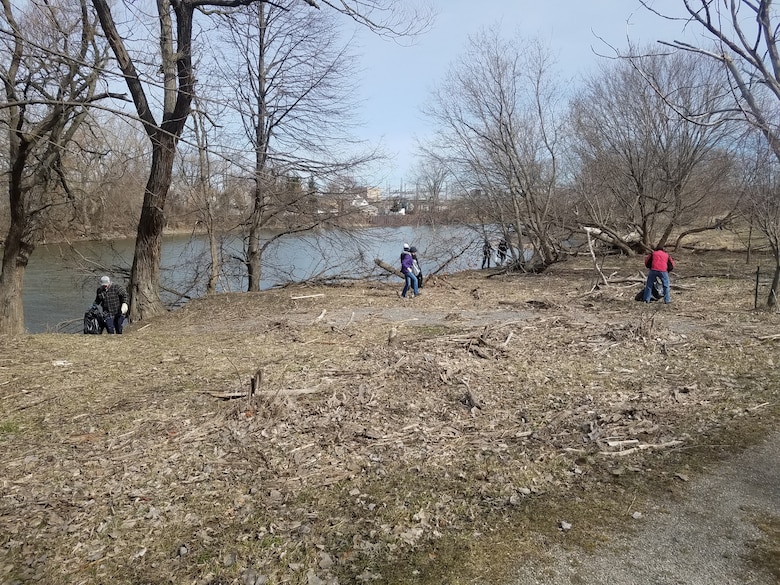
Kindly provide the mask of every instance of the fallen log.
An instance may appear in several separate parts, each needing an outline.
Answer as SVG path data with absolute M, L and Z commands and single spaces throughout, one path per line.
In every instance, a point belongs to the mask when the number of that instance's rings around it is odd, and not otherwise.
M 382 259 L 374 259 L 375 264 L 384 270 L 392 274 L 401 278 L 405 278 L 403 274 L 400 270 L 381 260 Z

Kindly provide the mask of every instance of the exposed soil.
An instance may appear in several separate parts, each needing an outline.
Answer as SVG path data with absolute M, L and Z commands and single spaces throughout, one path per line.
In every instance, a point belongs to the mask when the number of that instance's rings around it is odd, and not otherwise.
M 622 584 L 643 585 L 770 585 L 780 582 L 780 445 L 780 433 L 775 433 L 764 442 L 707 468 L 696 478 L 686 478 L 686 487 L 662 492 L 626 510 L 626 527 L 605 535 L 605 542 L 589 551 L 552 544 L 544 558 L 519 566 L 511 585 L 573 585 L 577 584 L 600 585 Z
M 596 274 L 588 259 L 575 258 L 540 275 L 504 275 L 483 271 L 431 279 L 418 299 L 399 299 L 400 283 L 305 286 L 199 300 L 161 318 L 131 326 L 125 336 L 35 335 L 0 339 L 0 482 L 0 583 L 186 583 L 511 583 L 520 565 L 531 563 L 541 575 L 556 568 L 548 552 L 559 549 L 585 555 L 598 551 L 615 534 L 633 530 L 636 510 L 650 510 L 659 495 L 685 492 L 716 461 L 741 451 L 778 431 L 778 313 L 753 310 L 753 271 L 738 254 L 678 254 L 671 305 L 635 303 L 642 269 L 639 259 L 608 258 L 602 268 L 615 284 L 594 289 Z M 756 518 L 755 555 L 746 560 L 758 584 L 775 582 L 778 518 Z

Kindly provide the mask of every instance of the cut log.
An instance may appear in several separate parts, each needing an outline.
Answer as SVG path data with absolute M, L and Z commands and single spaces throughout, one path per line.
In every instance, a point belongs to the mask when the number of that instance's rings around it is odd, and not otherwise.
M 375 259 L 374 261 L 376 265 L 388 272 L 392 274 L 401 278 L 405 278 L 403 274 L 400 270 L 383 261 L 380 259 Z

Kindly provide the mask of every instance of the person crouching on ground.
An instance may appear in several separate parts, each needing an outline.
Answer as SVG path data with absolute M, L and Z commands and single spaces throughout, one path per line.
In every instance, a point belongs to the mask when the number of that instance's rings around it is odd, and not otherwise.
M 400 297 L 406 298 L 407 293 L 411 287 L 415 297 L 419 295 L 418 284 L 418 280 L 413 271 L 414 260 L 409 248 L 409 244 L 404 244 L 403 251 L 401 255 L 401 272 L 403 273 L 405 280 L 405 284 Z
M 108 334 L 122 334 L 125 317 L 128 310 L 128 296 L 126 290 L 121 286 L 117 284 L 112 284 L 108 276 L 102 276 L 100 280 L 100 286 L 97 290 L 94 304 L 102 306 L 104 321 Z
M 657 277 L 661 279 L 663 288 L 664 304 L 670 304 L 670 285 L 668 272 L 672 271 L 675 265 L 671 256 L 664 250 L 663 246 L 659 246 L 645 258 L 645 265 L 649 270 L 643 297 L 644 303 L 649 303 L 651 299 L 653 286 Z

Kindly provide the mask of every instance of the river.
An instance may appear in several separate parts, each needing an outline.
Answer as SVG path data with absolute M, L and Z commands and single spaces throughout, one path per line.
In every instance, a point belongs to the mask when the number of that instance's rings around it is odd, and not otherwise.
M 481 237 L 468 228 L 447 226 L 439 228 L 405 226 L 347 231 L 328 230 L 297 236 L 287 236 L 276 241 L 264 256 L 261 288 L 266 289 L 287 282 L 305 280 L 314 276 L 381 277 L 387 274 L 375 267 L 374 259 L 378 258 L 397 267 L 403 243 L 407 242 L 417 247 L 424 272 L 432 271 L 454 255 L 458 256 L 441 272 L 448 273 L 480 266 Z M 57 331 L 80 332 L 83 315 L 94 299 L 100 275 L 109 274 L 115 282 L 125 285 L 122 271 L 111 268 L 120 267 L 127 271 L 132 264 L 134 240 L 114 240 L 101 242 L 79 242 L 72 245 L 58 244 L 41 245 L 35 249 L 25 273 L 23 297 L 26 330 L 30 333 Z M 190 298 L 201 296 L 205 288 L 208 242 L 204 236 L 166 236 L 163 241 L 161 287 L 186 292 Z M 241 240 L 231 237 L 222 241 L 220 247 L 226 269 L 219 282 L 219 292 L 246 290 L 246 282 L 242 277 L 237 258 L 241 257 Z M 163 293 L 163 300 L 170 303 L 176 300 L 169 293 Z

